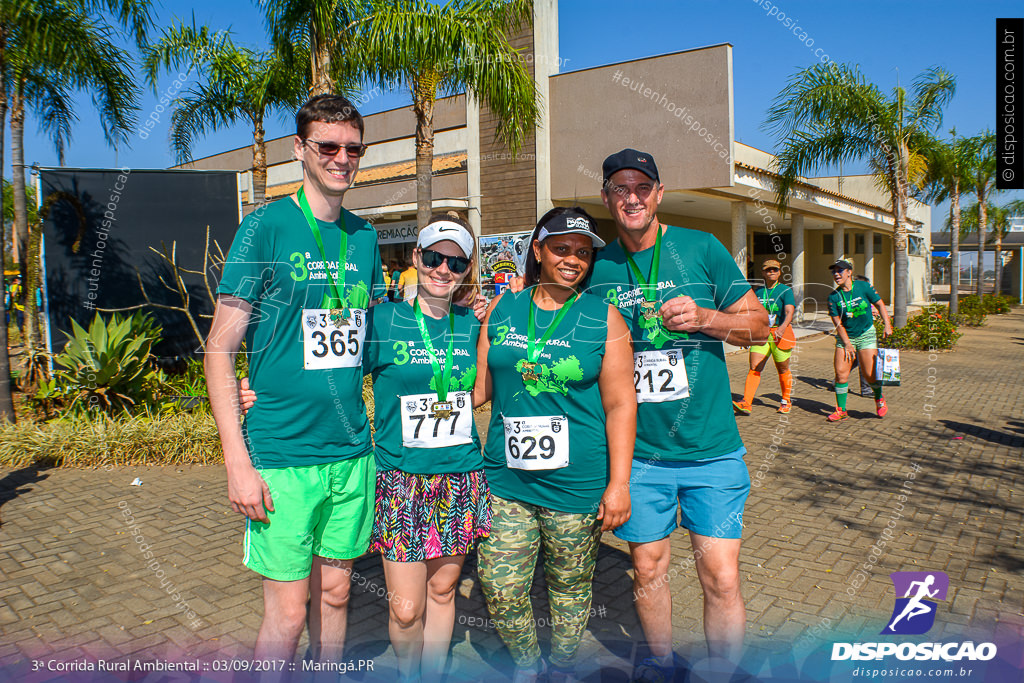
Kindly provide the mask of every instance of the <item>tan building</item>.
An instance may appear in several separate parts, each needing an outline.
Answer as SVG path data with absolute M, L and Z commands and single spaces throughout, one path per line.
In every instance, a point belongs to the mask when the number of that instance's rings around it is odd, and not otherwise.
M 659 217 L 663 222 L 712 232 L 733 254 L 742 269 L 771 257 L 783 261 L 786 280 L 806 297 L 808 314 L 818 309 L 831 287 L 827 266 L 842 255 L 854 261 L 856 273 L 868 277 L 888 303 L 893 299 L 893 217 L 871 177 L 813 178 L 797 184 L 785 219 L 774 207 L 773 155 L 734 140 L 732 45 L 724 44 L 558 74 L 557 0 L 537 0 L 534 29 L 515 38 L 543 98 L 542 120 L 515 159 L 494 141 L 494 118 L 463 94 L 439 100 L 435 111 L 434 210 L 456 209 L 466 215 L 478 236 L 531 230 L 538 217 L 553 206 L 580 204 L 598 218 L 605 237 L 614 234 L 613 226 L 600 198 L 602 159 L 627 146 L 654 154 L 666 190 Z M 408 255 L 415 241 L 414 115 L 409 106 L 366 116 L 366 143 L 370 146 L 354 186 L 346 196 L 346 206 L 377 226 L 384 261 Z M 909 230 L 911 235 L 908 300 L 922 304 L 929 298 L 930 206 L 911 201 Z M 268 200 L 294 192 L 301 180 L 301 167 L 292 157 L 291 135 L 268 142 Z M 243 205 L 251 200 L 248 147 L 197 160 L 189 168 L 239 170 Z

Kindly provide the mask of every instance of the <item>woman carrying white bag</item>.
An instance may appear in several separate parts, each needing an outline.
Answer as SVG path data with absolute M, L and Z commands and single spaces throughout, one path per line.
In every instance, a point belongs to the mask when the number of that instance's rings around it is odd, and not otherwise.
M 872 306 L 877 308 L 883 321 L 885 337 L 892 334 L 892 327 L 886 306 L 872 286 L 866 282 L 853 280 L 853 264 L 846 260 L 840 259 L 830 266 L 836 288 L 828 297 L 829 314 L 836 327 L 836 350 L 834 355 L 836 410 L 826 418 L 832 423 L 849 418 L 846 408 L 849 387 L 848 382 L 854 359 L 858 360 L 862 374 L 873 390 L 878 417 L 883 417 L 887 412 L 887 405 L 882 395 L 882 385 L 876 379 L 877 340 L 871 310 Z

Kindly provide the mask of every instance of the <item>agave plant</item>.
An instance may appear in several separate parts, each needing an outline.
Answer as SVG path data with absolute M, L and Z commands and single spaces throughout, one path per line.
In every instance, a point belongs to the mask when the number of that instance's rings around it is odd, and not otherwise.
M 110 413 L 127 412 L 133 408 L 152 405 L 155 399 L 154 390 L 162 378 L 162 373 L 150 364 L 150 353 L 152 345 L 163 331 L 147 314 L 138 313 L 128 318 L 123 318 L 114 313 L 108 322 L 100 314 L 94 318 L 87 331 L 72 320 L 73 334 L 69 335 L 64 351 L 53 358 L 60 369 L 55 369 L 53 380 L 41 389 L 51 395 L 55 393 L 70 401 L 67 409 L 73 412 L 97 410 Z

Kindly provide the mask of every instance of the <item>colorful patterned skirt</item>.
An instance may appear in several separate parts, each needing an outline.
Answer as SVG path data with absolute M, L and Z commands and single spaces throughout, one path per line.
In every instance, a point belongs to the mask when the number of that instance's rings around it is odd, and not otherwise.
M 376 502 L 371 551 L 380 551 L 385 559 L 398 562 L 416 562 L 442 557 L 467 554 L 477 539 L 488 536 L 491 526 L 490 492 L 484 471 L 430 475 L 412 474 L 397 470 L 377 471 L 376 488 Z

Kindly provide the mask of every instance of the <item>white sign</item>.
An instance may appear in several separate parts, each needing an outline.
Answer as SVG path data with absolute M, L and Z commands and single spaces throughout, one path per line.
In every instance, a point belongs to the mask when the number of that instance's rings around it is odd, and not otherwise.
M 415 243 L 418 236 L 418 230 L 416 221 L 403 221 L 394 223 L 380 224 L 374 226 L 377 232 L 379 244 Z

